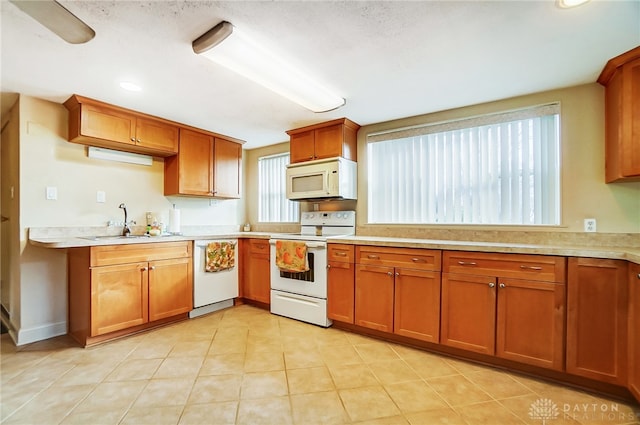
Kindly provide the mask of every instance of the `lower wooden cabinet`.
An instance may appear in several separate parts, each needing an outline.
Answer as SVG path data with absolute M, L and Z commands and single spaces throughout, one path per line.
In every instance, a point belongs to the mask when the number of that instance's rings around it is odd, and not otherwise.
M 394 268 L 390 267 L 373 266 L 357 264 L 356 269 L 355 294 L 355 324 L 365 327 L 385 332 L 393 332 Z
M 119 245 L 71 248 L 68 255 L 69 275 L 69 334 L 83 345 L 89 345 L 163 322 L 185 318 L 193 306 L 192 241 Z
M 628 355 L 628 388 L 640 403 L 640 264 L 629 263 L 629 311 L 628 332 L 629 338 L 628 342 L 629 346 Z
M 565 259 L 560 257 L 524 255 L 445 252 L 443 258 L 443 270 L 470 271 L 467 273 L 442 273 L 441 343 L 448 346 L 490 355 L 528 364 L 561 371 L 564 367 L 565 295 L 564 275 Z M 547 279 L 559 280 L 554 282 Z
M 439 342 L 440 316 L 440 252 L 435 250 L 362 246 L 356 248 L 356 281 L 355 324 L 382 331 L 431 342 Z
M 270 248 L 268 239 L 243 239 L 243 298 L 266 304 L 270 304 Z
M 334 244 L 328 244 L 327 249 L 328 254 L 327 275 L 327 314 L 330 319 L 352 324 L 354 323 L 355 295 L 355 278 L 354 249 L 354 245 Z
M 442 280 L 441 343 L 452 347 L 487 354 L 494 354 L 495 350 L 496 293 L 496 279 L 480 276 L 443 273 Z
M 192 260 L 189 258 L 153 261 L 149 263 L 149 283 L 148 287 L 149 307 L 149 320 L 154 321 L 174 316 L 181 313 L 187 312 L 193 309 L 192 265 Z
M 499 357 L 556 370 L 564 370 L 564 345 L 566 289 L 564 284 L 557 283 L 510 279 L 499 279 L 498 286 L 496 336 L 496 355 Z
M 148 267 L 146 262 L 129 264 L 98 267 L 91 269 L 91 331 L 89 336 L 97 336 L 143 324 L 148 322 Z
M 395 272 L 394 301 L 394 333 L 400 335 L 431 342 L 438 343 L 440 339 L 440 310 L 441 288 L 441 277 L 439 272 L 401 268 L 396 268 Z
M 614 384 L 627 385 L 627 372 L 628 278 L 627 265 L 626 261 L 586 258 L 568 258 L 567 308 L 567 348 L 566 371 L 570 373 Z

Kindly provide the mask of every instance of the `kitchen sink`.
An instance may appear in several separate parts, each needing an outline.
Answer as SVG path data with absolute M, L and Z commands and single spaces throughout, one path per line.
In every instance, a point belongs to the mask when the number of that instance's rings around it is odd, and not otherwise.
M 118 235 L 104 235 L 102 236 L 93 236 L 79 237 L 82 239 L 98 241 L 99 240 L 116 240 L 131 239 L 146 238 L 150 238 L 150 236 L 148 235 L 130 235 L 126 236 Z

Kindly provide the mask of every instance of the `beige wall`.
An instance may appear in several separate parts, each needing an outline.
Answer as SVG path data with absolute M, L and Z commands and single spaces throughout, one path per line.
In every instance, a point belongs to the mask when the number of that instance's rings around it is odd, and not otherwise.
M 640 182 L 604 184 L 604 89 L 598 84 L 594 83 L 565 89 L 545 92 L 478 105 L 364 126 L 358 131 L 358 186 L 357 217 L 359 233 L 374 234 L 389 236 L 408 236 L 418 228 L 427 236 L 429 230 L 438 231 L 452 229 L 459 233 L 482 230 L 494 232 L 517 231 L 550 232 L 582 232 L 584 218 L 596 218 L 598 233 L 640 233 Z M 437 122 L 514 109 L 557 101 L 561 103 L 561 226 L 475 226 L 461 225 L 455 226 L 433 225 L 408 226 L 367 225 L 367 175 L 366 138 L 367 134 L 385 130 Z M 287 144 L 281 144 L 276 151 L 265 148 L 249 151 L 249 155 L 255 160 L 247 163 L 247 175 L 255 176 L 258 156 L 287 151 Z M 257 218 L 257 193 L 247 190 L 247 215 L 252 222 Z M 340 208 L 333 203 L 318 203 L 320 209 L 327 210 Z M 302 209 L 309 209 L 310 205 L 304 205 Z
M 62 105 L 22 95 L 19 101 L 20 114 L 19 123 L 19 181 L 16 194 L 19 194 L 19 279 L 11 288 L 13 299 L 18 294 L 18 300 L 12 304 L 11 321 L 17 331 L 19 344 L 66 333 L 67 298 L 66 251 L 33 247 L 28 244 L 28 227 L 105 226 L 108 220 L 123 221 L 123 211 L 117 207 L 121 202 L 126 203 L 130 219 L 135 220 L 142 229 L 145 223 L 145 211 L 155 211 L 166 224 L 172 203 L 181 210 L 181 226 L 234 226 L 236 230 L 245 219 L 244 200 L 212 200 L 177 197 L 164 197 L 163 192 L 163 159 L 154 159 L 152 166 L 128 164 L 87 158 L 85 146 L 67 142 L 68 113 Z M 57 186 L 58 200 L 45 200 L 46 186 Z M 106 191 L 106 203 L 95 202 L 97 190 Z

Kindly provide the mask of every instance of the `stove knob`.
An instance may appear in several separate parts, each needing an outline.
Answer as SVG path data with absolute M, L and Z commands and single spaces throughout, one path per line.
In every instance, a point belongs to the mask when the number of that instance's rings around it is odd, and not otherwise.
M 314 217 L 314 214 L 307 214 L 306 217 L 308 219 L 310 219 Z

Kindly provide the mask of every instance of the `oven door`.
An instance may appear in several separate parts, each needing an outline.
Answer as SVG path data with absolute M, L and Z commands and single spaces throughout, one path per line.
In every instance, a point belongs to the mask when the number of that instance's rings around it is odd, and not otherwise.
M 323 299 L 327 299 L 327 255 L 326 242 L 306 241 L 308 262 L 310 271 L 298 273 L 287 272 L 280 270 L 276 265 L 275 260 L 276 256 L 275 239 L 270 240 L 271 264 L 271 289 Z

